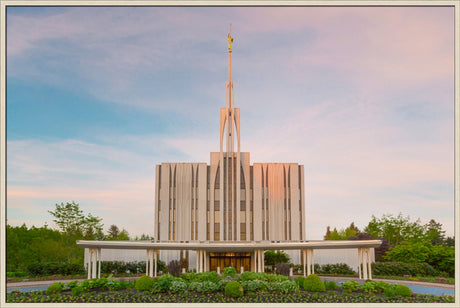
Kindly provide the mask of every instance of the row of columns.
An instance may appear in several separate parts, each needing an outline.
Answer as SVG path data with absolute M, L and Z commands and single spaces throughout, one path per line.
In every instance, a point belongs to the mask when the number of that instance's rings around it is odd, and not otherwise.
M 311 249 L 304 249 L 302 250 L 301 251 L 302 257 L 303 269 L 304 277 L 306 277 L 309 275 L 314 274 L 314 259 L 313 250 Z
M 358 248 L 358 265 L 359 279 L 363 279 L 368 280 L 366 279 L 372 280 L 371 259 L 370 248 Z
M 156 277 L 157 275 L 157 262 L 159 250 L 149 249 L 147 249 L 146 266 L 146 275 L 147 275 L 151 277 Z
M 197 250 L 196 255 L 196 269 L 197 273 L 206 272 L 209 270 L 209 266 L 208 262 L 207 253 L 205 250 Z
M 358 248 L 358 265 L 359 279 L 372 279 L 371 258 L 370 248 Z M 101 248 L 89 248 L 89 262 L 87 263 L 88 279 L 96 278 L 100 278 L 101 270 Z M 301 249 L 301 257 L 303 268 L 304 277 L 314 273 L 314 258 L 313 249 Z M 153 277 L 157 277 L 157 262 L 159 250 L 147 249 L 146 266 L 146 275 Z M 251 257 L 251 271 L 258 272 L 264 272 L 264 250 L 255 250 Z M 196 269 L 198 273 L 209 271 L 209 262 L 206 250 L 197 250 L 196 265 Z
M 264 261 L 264 250 L 255 250 L 253 254 L 251 256 L 251 270 L 254 272 L 264 272 L 264 266 L 265 268 Z
M 101 248 L 89 248 L 89 260 L 87 264 L 88 278 L 88 279 L 99 278 L 100 278 L 101 270 Z

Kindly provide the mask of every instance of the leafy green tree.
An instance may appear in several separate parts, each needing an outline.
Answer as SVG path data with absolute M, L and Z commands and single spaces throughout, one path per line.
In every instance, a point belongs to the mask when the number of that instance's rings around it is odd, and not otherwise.
M 447 237 L 445 243 L 446 246 L 454 247 L 455 245 L 455 236 L 453 237 Z
M 409 216 L 403 217 L 401 213 L 396 217 L 390 214 L 384 214 L 381 218 L 377 218 L 373 215 L 371 220 L 364 230 L 364 232 L 368 233 L 374 238 L 386 238 L 390 244 L 394 246 L 406 240 L 423 240 L 425 236 L 425 229 L 418 218 L 415 222 L 411 222 Z
M 129 234 L 127 230 L 123 229 L 122 230 L 119 235 L 117 239 L 118 240 L 122 241 L 123 240 L 130 240 Z
M 268 250 L 264 252 L 264 261 L 266 265 L 274 265 L 280 263 L 289 263 L 290 259 L 290 257 L 283 251 L 279 251 L 275 252 L 274 250 Z
M 115 224 L 111 225 L 107 232 L 107 239 L 109 240 L 113 240 L 117 239 L 120 233 L 120 232 L 119 228 L 115 225 L 113 225 Z
M 102 228 L 103 224 L 101 223 L 102 219 L 91 214 L 85 216 L 82 210 L 80 209 L 79 204 L 73 201 L 65 204 L 63 203 L 54 205 L 56 206 L 55 211 L 48 211 L 55 219 L 52 220 L 56 223 L 60 230 L 70 236 L 79 237 L 90 240 L 103 238 Z
M 425 236 L 427 240 L 431 242 L 434 245 L 441 245 L 445 244 L 445 232 L 442 228 L 442 224 L 437 222 L 433 219 L 431 219 L 425 226 L 426 232 Z
M 335 227 L 331 233 L 330 228 L 328 225 L 327 229 L 326 234 L 324 237 L 325 240 L 346 240 L 350 237 L 355 236 L 359 230 L 354 224 L 354 222 L 352 222 L 348 228 L 344 229 L 341 229 L 339 232 Z
M 416 242 L 404 241 L 396 246 L 391 248 L 386 254 L 384 258 L 385 260 L 392 261 L 408 263 L 414 263 L 425 262 L 428 258 L 430 253 L 430 249 L 432 249 L 432 245 L 427 242 Z

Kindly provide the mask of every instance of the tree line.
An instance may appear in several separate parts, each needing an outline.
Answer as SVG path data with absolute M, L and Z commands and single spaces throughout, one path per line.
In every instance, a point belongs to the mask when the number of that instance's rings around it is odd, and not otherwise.
M 53 217 L 58 229 L 52 229 L 46 224 L 42 227 L 37 227 L 33 226 L 29 228 L 24 224 L 21 226 L 12 226 L 7 224 L 6 229 L 6 270 L 9 272 L 26 272 L 29 267 L 37 263 L 50 262 L 79 264 L 83 264 L 84 256 L 84 250 L 76 245 L 76 240 L 150 240 L 154 238 L 144 234 L 140 237 L 130 238 L 128 231 L 123 228 L 121 230 L 115 225 L 111 225 L 105 233 L 103 228 L 102 219 L 89 213 L 85 214 L 80 208 L 79 204 L 73 201 L 65 203 L 56 204 L 54 210 L 48 211 Z
M 392 262 L 399 262 L 411 264 L 420 263 L 427 263 L 446 275 L 453 276 L 455 271 L 455 237 L 445 237 L 445 230 L 442 229 L 442 224 L 432 219 L 425 225 L 421 224 L 420 219 L 411 221 L 409 216 L 404 216 L 400 213 L 396 216 L 385 214 L 379 218 L 373 216 L 370 222 L 361 230 L 355 226 L 353 222 L 346 228 L 338 230 L 335 227 L 332 232 L 329 225 L 326 230 L 324 240 L 361 240 L 378 239 L 382 240 L 382 245 L 375 249 L 375 257 L 376 261 Z

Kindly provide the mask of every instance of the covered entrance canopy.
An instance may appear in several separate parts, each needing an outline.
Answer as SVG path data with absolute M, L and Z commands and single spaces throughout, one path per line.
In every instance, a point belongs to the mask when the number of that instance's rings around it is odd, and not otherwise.
M 313 251 L 316 249 L 335 249 L 358 248 L 359 278 L 372 279 L 371 272 L 371 268 L 370 249 L 380 246 L 382 242 L 377 240 L 333 241 L 257 241 L 247 242 L 243 241 L 235 242 L 189 241 L 191 242 L 153 241 L 96 241 L 78 240 L 77 245 L 83 248 L 89 248 L 88 278 L 93 278 L 100 277 L 101 249 L 142 249 L 147 251 L 146 266 L 146 274 L 152 276 L 156 276 L 157 272 L 156 265 L 159 250 L 191 250 L 196 251 L 197 255 L 196 268 L 198 272 L 208 271 L 213 270 L 213 266 L 220 266 L 216 264 L 227 264 L 224 262 L 245 262 L 249 261 L 249 265 L 240 265 L 246 268 L 251 268 L 251 271 L 260 272 L 264 272 L 264 250 L 300 250 L 302 255 L 302 263 L 304 267 L 304 276 L 314 273 L 314 266 Z M 237 263 L 233 267 L 238 268 Z

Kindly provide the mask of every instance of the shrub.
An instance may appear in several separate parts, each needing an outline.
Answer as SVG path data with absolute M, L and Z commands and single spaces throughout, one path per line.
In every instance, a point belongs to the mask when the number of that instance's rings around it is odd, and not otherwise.
M 321 265 L 315 264 L 315 272 L 319 274 L 340 275 L 352 275 L 355 273 L 353 269 L 348 265 L 344 263 L 340 263 L 336 264 L 327 264 Z
M 83 292 L 84 291 L 83 287 L 79 286 L 75 286 L 77 287 L 72 288 L 71 294 L 73 295 L 71 296 L 80 296 Z
M 249 271 L 248 271 L 240 274 L 237 280 L 238 281 L 240 282 L 245 281 L 255 280 L 259 278 L 258 277 L 257 273 Z
M 267 290 L 274 293 L 287 293 L 297 291 L 299 288 L 297 284 L 294 281 L 290 280 L 285 280 L 287 281 L 277 282 L 271 282 L 267 284 Z
M 342 282 L 342 287 L 343 291 L 348 293 L 351 292 L 356 291 L 358 289 L 359 283 L 357 281 L 349 280 L 343 283 Z
M 198 286 L 197 291 L 204 293 L 208 293 L 216 291 L 218 289 L 218 285 L 215 283 L 211 281 L 202 281 Z
M 221 279 L 217 273 L 218 272 L 213 271 L 211 272 L 204 272 L 196 274 L 195 273 L 197 279 L 202 282 L 206 281 L 210 281 L 216 283 L 218 283 Z
M 226 277 L 230 276 L 231 277 L 235 277 L 237 273 L 235 268 L 231 267 L 226 267 L 223 269 L 222 276 Z
M 410 297 L 412 295 L 412 291 L 411 290 L 408 286 L 404 285 L 395 284 L 395 294 L 399 296 L 408 297 Z
M 189 290 L 192 291 L 198 291 L 198 288 L 202 287 L 201 286 L 201 282 L 195 281 L 193 282 L 191 282 L 188 287 Z
M 186 281 L 188 283 L 195 281 L 199 281 L 197 273 L 192 272 L 190 273 L 182 273 L 180 277 Z
M 287 263 L 278 263 L 275 265 L 276 269 L 276 274 L 280 275 L 289 276 L 290 269 L 290 265 Z
M 61 292 L 65 284 L 58 282 L 51 285 L 47 288 L 46 293 L 47 295 L 56 294 Z
M 157 277 L 153 283 L 153 284 L 157 289 L 160 292 L 168 292 L 171 286 L 173 281 L 177 279 L 178 278 L 176 278 L 170 274 L 164 274 L 163 276 Z
M 231 281 L 229 280 L 221 279 L 223 280 L 220 280 L 217 284 L 217 290 L 222 291 L 226 290 L 225 289 L 225 286 Z
M 335 281 L 325 281 L 324 284 L 326 289 L 329 290 L 334 290 L 338 289 L 338 286 Z
M 234 298 L 239 297 L 240 297 L 244 294 L 244 290 L 242 286 L 239 282 L 235 281 L 230 281 L 225 287 L 225 296 Z
M 315 292 L 324 292 L 325 290 L 325 286 L 324 284 L 318 276 L 314 274 L 311 274 L 305 278 L 303 285 L 303 287 L 306 291 Z
M 181 274 L 181 264 L 179 260 L 172 260 L 168 265 L 168 272 L 172 275 L 176 277 L 179 277 Z
M 417 276 L 438 276 L 440 272 L 432 266 L 426 263 L 419 263 L 413 264 L 398 262 L 377 262 L 372 264 L 372 272 L 374 275 L 391 276 L 402 276 L 406 275 Z
M 303 289 L 303 285 L 305 278 L 302 276 L 300 276 L 296 278 L 295 277 L 294 282 L 297 283 L 298 286 Z
M 172 281 L 171 285 L 169 289 L 170 292 L 173 293 L 178 293 L 183 292 L 187 289 L 187 285 L 185 282 L 176 280 L 178 281 Z
M 153 280 L 150 276 L 144 275 L 145 276 L 141 276 L 136 282 L 135 285 L 135 289 L 139 291 L 144 291 L 152 289 L 153 285 Z

